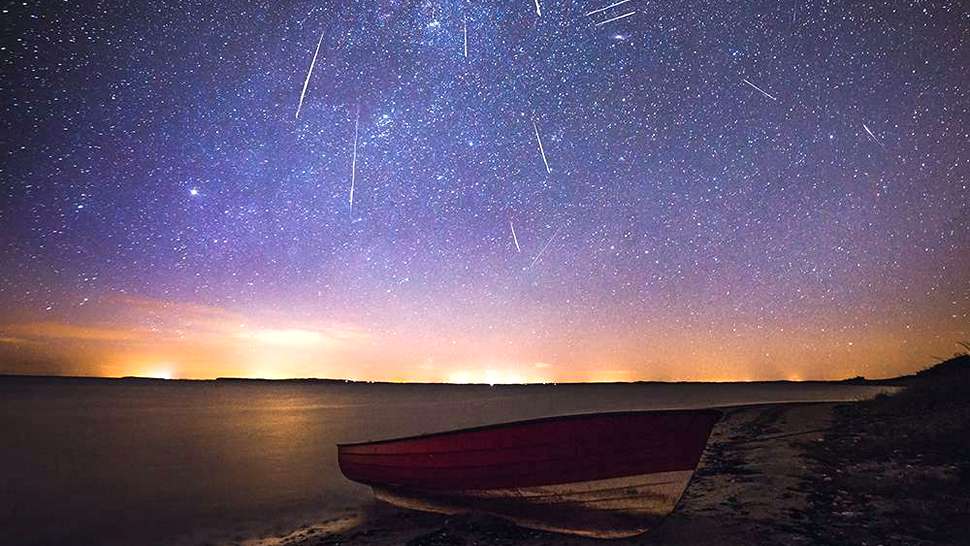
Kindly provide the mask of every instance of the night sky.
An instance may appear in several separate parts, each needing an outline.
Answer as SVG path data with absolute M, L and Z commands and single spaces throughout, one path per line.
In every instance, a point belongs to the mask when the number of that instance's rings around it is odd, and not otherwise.
M 0 372 L 183 377 L 248 376 L 450 381 L 718 380 L 877 377 L 913 371 L 970 339 L 970 14 L 961 2 L 655 2 L 646 0 L 559 2 L 216 2 L 16 2 L 3 6 L 0 92 Z

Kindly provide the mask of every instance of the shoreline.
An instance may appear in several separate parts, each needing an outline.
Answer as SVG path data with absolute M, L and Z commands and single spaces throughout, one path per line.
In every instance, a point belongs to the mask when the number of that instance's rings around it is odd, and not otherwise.
M 808 482 L 812 464 L 808 448 L 823 438 L 824 430 L 832 423 L 834 408 L 846 401 L 821 402 L 763 403 L 723 407 L 724 417 L 713 430 L 703 457 L 689 486 L 674 512 L 655 529 L 634 538 L 607 541 L 526 529 L 496 518 L 474 514 L 449 516 L 402 510 L 372 499 L 362 508 L 321 523 L 301 528 L 283 536 L 228 543 L 243 546 L 308 546 L 350 544 L 369 546 L 387 546 L 405 544 L 409 546 L 525 544 L 531 546 L 590 546 L 595 544 L 746 545 L 753 541 L 779 543 L 809 543 L 810 537 L 800 528 L 798 515 L 809 511 L 811 503 Z
M 0 381 L 25 382 L 54 381 L 95 383 L 99 382 L 112 383 L 116 382 L 132 384 L 144 383 L 151 384 L 204 384 L 208 383 L 231 384 L 300 384 L 406 386 L 425 387 L 432 386 L 467 387 L 522 387 L 526 388 L 552 386 L 615 385 L 663 385 L 726 384 L 769 385 L 778 384 L 811 384 L 902 387 L 912 380 L 915 374 L 878 378 L 867 378 L 859 376 L 836 379 L 768 379 L 746 380 L 642 380 L 620 381 L 559 381 L 520 383 L 487 383 L 483 382 L 453 383 L 442 381 L 394 381 L 309 377 L 273 378 L 245 377 L 189 377 L 111 376 L 25 374 L 0 371 Z

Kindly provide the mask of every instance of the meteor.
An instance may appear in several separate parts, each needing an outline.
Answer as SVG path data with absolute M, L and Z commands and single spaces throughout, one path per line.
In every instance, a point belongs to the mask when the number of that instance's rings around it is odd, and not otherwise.
M 881 141 L 876 136 L 865 123 L 862 123 L 863 127 L 866 132 L 869 136 L 875 143 L 881 147 L 883 147 L 883 145 Z
M 595 26 L 599 26 L 625 18 L 633 15 L 637 13 L 636 11 L 632 11 L 597 23 L 596 22 Z
M 538 261 L 557 236 L 562 229 L 562 225 L 560 225 L 535 257 L 530 264 L 526 269 L 532 268 Z
M 297 110 L 296 109 L 295 119 L 298 119 L 312 73 L 317 58 L 324 34 L 322 31 L 309 67 L 303 87 L 301 92 Z
M 551 174 L 551 169 L 547 160 L 539 133 L 537 122 L 533 119 L 534 128 L 539 150 L 546 169 L 547 173 Z
M 597 9 L 589 12 L 584 15 L 589 16 L 597 13 L 605 11 L 617 6 L 627 3 L 632 0 L 622 0 L 601 8 Z
M 517 238 L 512 219 L 510 217 L 509 222 L 513 241 L 517 250 L 517 251 L 521 253 L 521 249 L 518 241 Z
M 768 98 L 774 101 L 777 101 L 777 98 L 769 94 L 756 85 L 752 83 L 746 79 L 742 78 L 743 82 L 755 89 Z

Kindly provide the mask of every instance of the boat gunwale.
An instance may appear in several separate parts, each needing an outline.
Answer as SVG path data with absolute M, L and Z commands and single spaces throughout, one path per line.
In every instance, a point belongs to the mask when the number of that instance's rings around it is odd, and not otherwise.
M 337 443 L 338 454 L 342 452 L 343 448 L 381 445 L 463 434 L 551 422 L 578 420 L 601 417 L 611 417 L 636 416 L 649 414 L 656 415 L 662 414 L 669 415 L 705 415 L 716 416 L 715 424 L 723 418 L 724 411 L 717 408 L 698 408 L 694 409 L 629 410 L 606 412 L 595 412 L 550 416 L 524 420 L 498 423 L 453 430 L 434 432 L 408 436 L 369 441 L 342 443 Z
M 356 457 L 395 457 L 408 458 L 417 455 L 429 456 L 448 455 L 463 453 L 481 453 L 505 451 L 511 450 L 506 447 L 490 447 L 486 448 L 452 449 L 439 451 L 407 452 L 375 453 L 345 453 L 345 455 Z M 531 444 L 515 446 L 513 450 L 518 451 L 534 448 L 545 448 L 569 445 L 569 443 L 559 442 L 540 442 Z M 636 449 L 662 446 L 668 442 L 658 441 L 652 444 L 642 443 L 636 445 Z M 354 464 L 381 466 L 398 466 L 394 464 L 368 463 L 355 463 Z M 600 451 L 605 452 L 616 451 L 611 447 L 609 448 L 600 448 Z M 584 456 L 590 456 L 591 452 L 586 452 Z M 458 430 L 457 432 L 464 432 L 464 430 Z M 494 463 L 497 464 L 508 464 L 506 463 Z M 594 450 L 592 454 L 597 454 Z

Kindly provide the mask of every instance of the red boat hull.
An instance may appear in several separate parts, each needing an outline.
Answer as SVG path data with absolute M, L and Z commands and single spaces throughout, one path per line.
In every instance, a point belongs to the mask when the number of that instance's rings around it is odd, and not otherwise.
M 378 498 L 409 508 L 444 512 L 483 511 L 512 519 L 526 526 L 601 537 L 618 537 L 641 533 L 674 508 L 699 461 L 711 430 L 721 416 L 717 410 L 681 410 L 607 413 L 556 417 L 391 440 L 338 446 L 340 468 L 349 479 L 372 486 Z

